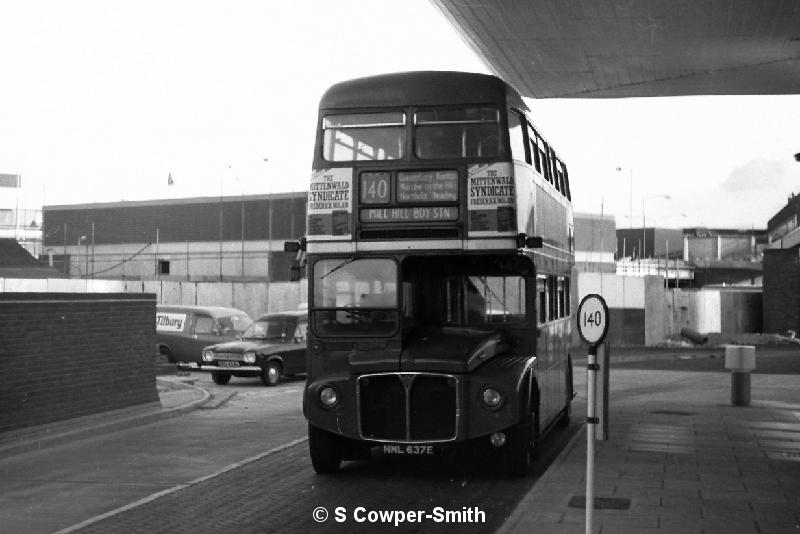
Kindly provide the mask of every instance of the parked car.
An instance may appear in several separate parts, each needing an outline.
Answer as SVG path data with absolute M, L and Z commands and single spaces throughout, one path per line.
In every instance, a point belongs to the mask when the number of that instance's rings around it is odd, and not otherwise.
M 306 373 L 306 337 L 308 320 L 306 311 L 291 311 L 264 315 L 256 319 L 244 333 L 240 340 L 217 344 L 207 347 L 203 350 L 201 370 L 211 372 L 212 380 L 219 385 L 227 384 L 232 376 L 241 377 L 260 377 L 263 384 L 267 386 L 274 386 L 279 382 L 281 375 L 290 376 Z
M 245 311 L 233 308 L 210 306 L 156 305 L 156 337 L 159 353 L 165 356 L 171 362 L 188 369 L 198 369 L 202 361 L 202 349 L 212 344 L 237 339 L 252 324 L 252 320 Z

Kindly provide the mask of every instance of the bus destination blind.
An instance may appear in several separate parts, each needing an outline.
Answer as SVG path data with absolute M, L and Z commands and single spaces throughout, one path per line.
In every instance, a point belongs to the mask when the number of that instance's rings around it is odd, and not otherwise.
M 454 202 L 458 200 L 458 175 L 456 171 L 435 171 L 431 172 L 402 172 L 397 174 L 397 201 L 401 203 L 440 202 Z
M 423 207 L 368 208 L 360 210 L 360 220 L 364 223 L 386 223 L 409 222 L 439 222 L 456 221 L 458 218 L 458 208 L 454 206 L 431 206 Z

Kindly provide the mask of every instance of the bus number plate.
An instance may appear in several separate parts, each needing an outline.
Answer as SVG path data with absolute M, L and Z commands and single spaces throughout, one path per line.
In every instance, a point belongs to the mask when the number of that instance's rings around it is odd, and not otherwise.
M 398 444 L 386 444 L 382 446 L 384 454 L 399 455 L 415 455 L 419 456 L 434 455 L 434 447 L 431 445 L 420 445 Z

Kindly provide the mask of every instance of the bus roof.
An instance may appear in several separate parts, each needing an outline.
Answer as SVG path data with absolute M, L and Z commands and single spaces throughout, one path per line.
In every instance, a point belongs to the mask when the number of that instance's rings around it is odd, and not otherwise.
M 333 85 L 324 93 L 320 102 L 320 109 L 360 108 L 417 105 L 442 105 L 487 103 L 510 104 L 526 111 L 530 111 L 520 96 L 512 87 L 498 77 L 485 74 L 450 71 L 415 71 L 379 75 L 344 81 Z

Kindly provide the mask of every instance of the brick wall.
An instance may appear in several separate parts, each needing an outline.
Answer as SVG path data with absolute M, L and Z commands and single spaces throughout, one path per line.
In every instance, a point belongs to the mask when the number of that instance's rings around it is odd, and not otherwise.
M 155 295 L 44 293 L 0 293 L 0 375 L 4 384 L 0 388 L 0 432 L 106 411 L 129 407 L 158 400 L 155 380 L 154 337 Z
M 763 332 L 768 333 L 778 333 L 785 334 L 789 329 L 800 333 L 800 250 L 795 249 L 765 249 L 763 264 Z

